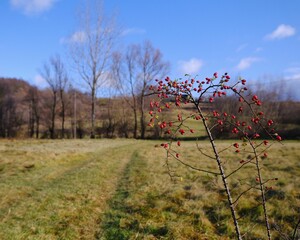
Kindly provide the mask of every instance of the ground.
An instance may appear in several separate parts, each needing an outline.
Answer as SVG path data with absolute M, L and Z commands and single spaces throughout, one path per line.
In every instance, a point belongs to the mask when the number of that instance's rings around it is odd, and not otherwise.
M 0 140 L 0 239 L 231 239 L 234 233 L 226 203 L 222 190 L 222 184 L 219 178 L 209 174 L 192 170 L 177 162 L 169 162 L 170 171 L 166 167 L 166 152 L 160 145 L 160 141 L 124 140 L 123 139 L 107 140 Z M 275 177 L 280 179 L 272 184 L 272 190 L 268 192 L 268 207 L 272 223 L 276 223 L 284 232 L 290 235 L 299 215 L 300 195 L 300 166 L 299 141 L 288 141 L 282 144 L 277 144 L 269 150 L 268 159 L 263 160 L 263 170 L 266 177 Z M 256 203 L 256 191 L 242 199 L 238 207 L 243 232 L 249 231 L 247 239 L 252 239 L 264 236 L 264 227 L 261 223 L 261 209 Z M 215 163 L 198 152 L 193 141 L 183 141 L 181 145 L 182 160 L 198 168 L 216 169 Z M 244 156 L 227 153 L 227 171 L 239 165 L 239 159 Z M 237 174 L 232 180 L 232 184 L 241 183 L 241 178 L 256 181 L 250 168 L 241 175 Z M 230 141 L 216 142 L 223 149 L 232 143 Z M 210 143 L 201 140 L 198 145 L 207 150 Z M 171 179 L 169 175 L 171 171 L 178 177 Z M 273 229 L 273 234 L 276 238 L 277 231 Z

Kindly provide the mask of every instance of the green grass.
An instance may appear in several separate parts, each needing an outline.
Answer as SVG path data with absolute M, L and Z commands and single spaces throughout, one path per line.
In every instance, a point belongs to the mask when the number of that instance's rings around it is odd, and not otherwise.
M 6 142 L 1 142 L 1 147 L 0 200 L 0 239 L 92 239 L 101 222 L 103 212 L 106 207 L 106 202 L 113 194 L 121 172 L 129 160 L 131 153 L 128 148 L 135 149 L 135 141 L 32 141 L 24 142 L 20 141 Z
M 168 162 L 169 172 L 166 166 L 166 154 L 158 141 L 117 140 L 96 140 L 18 141 L 0 140 L 0 239 L 205 239 L 234 239 L 234 230 L 229 211 L 226 206 L 226 198 L 223 192 L 221 178 L 208 174 L 192 170 L 173 160 Z M 263 165 L 262 171 L 265 177 L 279 177 L 278 181 L 269 183 L 274 188 L 267 193 L 268 202 L 267 204 L 273 227 L 275 222 L 283 231 L 291 236 L 294 225 L 299 217 L 300 195 L 300 141 L 286 141 L 283 145 L 279 144 L 272 146 L 267 159 L 261 160 Z M 253 190 L 242 197 L 237 207 L 237 211 L 241 218 L 240 222 L 243 233 L 249 231 L 244 239 L 265 239 L 265 231 L 261 215 L 262 210 L 257 201 L 259 192 Z M 198 168 L 207 168 L 212 171 L 217 171 L 215 162 L 199 153 L 193 141 L 185 141 L 179 149 L 182 160 Z M 255 174 L 251 165 L 229 178 L 231 186 L 238 187 L 233 189 L 233 195 L 237 198 L 240 189 L 248 188 L 246 183 L 255 182 Z M 223 151 L 226 172 L 239 166 L 239 160 L 248 158 L 247 154 L 236 154 L 229 151 Z M 198 145 L 210 155 L 209 143 L 200 141 Z M 216 143 L 221 149 L 232 145 L 231 141 L 220 141 Z M 272 233 L 275 239 L 281 239 L 273 228 Z M 169 175 L 170 171 L 177 177 L 172 180 Z

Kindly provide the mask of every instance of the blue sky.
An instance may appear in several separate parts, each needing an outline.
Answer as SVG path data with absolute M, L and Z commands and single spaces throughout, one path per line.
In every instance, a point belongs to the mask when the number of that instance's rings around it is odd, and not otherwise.
M 213 72 L 226 72 L 235 77 L 241 75 L 250 81 L 259 81 L 263 84 L 274 87 L 282 78 L 296 96 L 300 91 L 294 87 L 300 85 L 300 0 L 206 0 L 150 0 L 103 0 L 106 14 L 117 12 L 117 21 L 122 26 L 124 33 L 119 41 L 121 46 L 131 43 L 139 43 L 149 39 L 154 46 L 162 51 L 164 58 L 171 63 L 170 77 L 182 77 L 184 73 L 197 74 L 202 77 L 211 76 Z M 1 0 L 0 5 L 0 50 L 1 54 L 0 63 L 0 76 L 21 78 L 41 87 L 45 86 L 38 72 L 44 62 L 57 53 L 65 56 L 67 51 L 65 40 L 71 37 L 77 30 L 76 12 L 81 5 L 82 0 Z

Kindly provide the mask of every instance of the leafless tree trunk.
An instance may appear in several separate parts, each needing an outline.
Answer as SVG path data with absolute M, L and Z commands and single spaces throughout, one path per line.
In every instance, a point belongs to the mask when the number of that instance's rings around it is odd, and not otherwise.
M 141 125 L 141 138 L 144 139 L 145 137 L 146 124 L 145 117 L 145 96 L 147 92 L 149 86 L 153 80 L 162 78 L 166 75 L 169 68 L 169 64 L 163 61 L 163 55 L 159 49 L 155 49 L 149 41 L 147 41 L 141 46 L 138 61 L 138 65 L 141 70 L 140 79 L 141 83 L 140 88 L 141 86 L 140 93 L 140 103 Z
M 55 120 L 56 112 L 57 96 L 57 92 L 58 88 L 57 83 L 54 78 L 53 74 L 51 70 L 51 63 L 45 63 L 42 70 L 40 70 L 40 73 L 42 77 L 46 80 L 49 85 L 52 95 L 51 106 L 50 104 L 51 114 L 51 120 L 49 129 L 51 138 L 54 139 L 55 133 Z
M 70 50 L 72 59 L 77 72 L 80 76 L 82 80 L 89 88 L 91 96 L 91 138 L 95 138 L 95 107 L 97 95 L 97 90 L 105 84 L 109 62 L 115 40 L 118 36 L 113 19 L 104 17 L 102 5 L 98 3 L 98 5 L 91 7 L 87 6 L 85 10 L 80 12 L 80 27 L 79 31 L 74 33 L 70 41 Z
M 44 64 L 43 69 L 39 72 L 42 76 L 47 82 L 49 86 L 52 93 L 51 112 L 51 125 L 49 129 L 50 131 L 50 136 L 53 140 L 55 137 L 55 123 L 57 107 L 58 99 L 60 93 L 61 101 L 63 102 L 63 95 L 64 89 L 66 85 L 67 79 L 66 71 L 65 70 L 64 65 L 58 55 L 54 57 L 50 58 L 49 62 Z M 64 102 L 63 104 L 62 102 L 63 108 L 63 114 L 62 129 L 64 132 L 64 113 L 65 115 Z
M 65 97 L 66 87 L 68 82 L 68 78 L 64 65 L 61 60 L 59 56 L 55 56 L 57 57 L 52 59 L 52 65 L 53 63 L 54 70 L 57 75 L 58 87 L 59 91 L 59 95 L 61 107 L 61 137 L 64 138 L 65 132 L 65 125 L 66 105 L 66 95 Z
M 137 114 L 138 108 L 136 87 L 137 81 L 137 68 L 136 63 L 138 46 L 134 45 L 130 45 L 124 57 L 121 53 L 115 53 L 113 56 L 112 73 L 115 80 L 116 86 L 128 106 L 132 109 L 134 117 L 134 125 L 133 134 L 134 138 L 137 138 L 138 122 L 138 118 Z
M 127 52 L 123 55 L 119 53 L 114 54 L 113 61 L 112 70 L 114 78 L 116 81 L 117 87 L 132 110 L 134 117 L 134 137 L 137 138 L 138 122 L 138 113 L 140 114 L 141 134 L 141 139 L 145 138 L 146 123 L 145 122 L 145 96 L 150 83 L 156 78 L 159 78 L 165 75 L 169 68 L 169 64 L 162 59 L 162 54 L 159 49 L 155 49 L 150 42 L 146 42 L 142 45 L 133 45 L 129 46 Z M 130 96 L 130 99 L 127 97 Z
M 29 137 L 33 137 L 35 132 L 37 139 L 39 136 L 39 117 L 40 119 L 39 112 L 39 100 L 38 89 L 35 87 L 31 87 L 28 92 L 27 97 L 26 95 L 25 101 L 28 102 L 29 106 L 29 122 L 28 127 L 29 133 Z

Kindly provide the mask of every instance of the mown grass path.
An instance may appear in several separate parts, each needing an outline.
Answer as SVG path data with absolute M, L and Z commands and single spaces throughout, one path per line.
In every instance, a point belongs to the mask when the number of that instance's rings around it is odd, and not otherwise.
M 134 140 L 114 140 L 78 141 L 6 141 L 0 142 L 0 239 L 94 239 L 96 233 L 101 225 L 103 213 L 107 207 L 107 200 L 113 195 L 123 173 L 132 156 L 133 152 L 137 150 L 142 143 Z

